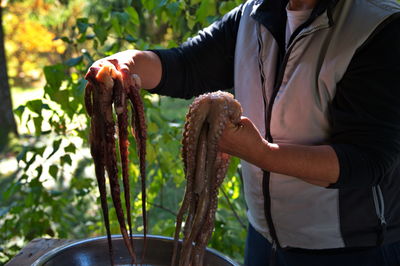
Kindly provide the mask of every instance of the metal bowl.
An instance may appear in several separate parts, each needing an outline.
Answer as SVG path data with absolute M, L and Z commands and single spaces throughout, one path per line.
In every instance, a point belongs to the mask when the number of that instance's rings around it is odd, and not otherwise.
M 33 266 L 106 266 L 110 265 L 108 250 L 107 238 L 105 236 L 87 239 L 62 246 L 52 250 L 42 256 L 31 265 Z M 173 249 L 173 239 L 168 237 L 148 235 L 147 238 L 145 259 L 142 265 L 155 266 L 170 266 Z M 115 265 L 132 265 L 130 256 L 120 235 L 113 235 L 112 239 L 114 252 L 114 261 Z M 218 252 L 212 249 L 207 249 L 204 258 L 204 266 L 239 266 L 239 264 Z M 143 235 L 134 235 L 134 242 L 135 250 L 138 265 L 140 265 L 142 255 L 143 239 Z

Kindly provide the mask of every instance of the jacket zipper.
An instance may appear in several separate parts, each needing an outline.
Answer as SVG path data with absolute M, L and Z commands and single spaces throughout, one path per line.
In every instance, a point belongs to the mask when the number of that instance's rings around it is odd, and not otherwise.
M 288 48 L 284 56 L 282 63 L 279 68 L 278 73 L 273 91 L 269 103 L 265 90 L 265 75 L 263 69 L 262 53 L 263 49 L 263 42 L 261 34 L 261 24 L 258 24 L 257 31 L 257 36 L 259 48 L 259 56 L 258 60 L 261 78 L 262 91 L 264 108 L 268 112 L 264 112 L 265 132 L 265 137 L 268 142 L 274 142 L 270 130 L 270 126 L 272 111 L 273 104 L 283 80 L 284 75 L 287 63 L 291 52 L 293 48 L 295 43 L 312 33 L 324 27 L 318 27 L 311 31 L 298 36 L 290 43 Z M 276 250 L 280 245 L 272 218 L 271 209 L 271 201 L 269 189 L 270 177 L 270 173 L 266 171 L 263 171 L 263 182 L 264 206 L 265 216 L 269 229 L 272 240 L 272 252 L 271 261 L 270 265 L 274 265 L 275 256 Z
M 270 260 L 270 265 L 274 266 L 276 247 L 279 246 L 279 243 L 275 229 L 272 219 L 270 207 L 270 196 L 268 186 L 269 188 L 269 172 L 263 171 L 263 184 L 264 204 L 264 208 L 265 216 L 272 240 L 272 250 Z M 265 75 L 263 69 L 263 56 L 262 58 L 263 43 L 261 33 L 261 24 L 258 24 L 257 31 L 257 35 L 259 51 L 258 61 L 261 79 L 261 86 L 263 99 L 264 109 L 264 116 L 265 128 L 267 126 L 267 120 L 266 111 L 268 103 L 267 96 L 265 90 Z M 265 129 L 265 138 L 268 139 L 267 127 Z
M 385 207 L 384 201 L 383 194 L 379 185 L 377 185 L 372 187 L 373 198 L 376 214 L 380 222 L 381 230 L 379 238 L 378 236 L 377 244 L 379 245 L 383 243 L 385 231 L 386 231 Z

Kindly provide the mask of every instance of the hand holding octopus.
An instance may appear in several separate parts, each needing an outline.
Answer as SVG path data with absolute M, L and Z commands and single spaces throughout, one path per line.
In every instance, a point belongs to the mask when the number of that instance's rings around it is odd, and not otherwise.
M 203 257 L 205 249 L 214 227 L 215 214 L 218 202 L 218 190 L 225 176 L 229 163 L 229 155 L 218 150 L 218 143 L 225 128 L 230 127 L 237 128 L 240 124 L 242 110 L 240 104 L 228 93 L 219 91 L 212 93 L 204 94 L 196 98 L 192 104 L 186 117 L 186 121 L 184 129 L 182 154 L 187 182 L 185 194 L 181 207 L 178 213 L 175 234 L 175 246 L 171 265 L 175 265 L 177 250 L 178 239 L 184 214 L 188 212 L 185 223 L 184 233 L 184 237 L 180 254 L 179 265 L 184 266 L 188 265 L 195 266 L 203 265 Z

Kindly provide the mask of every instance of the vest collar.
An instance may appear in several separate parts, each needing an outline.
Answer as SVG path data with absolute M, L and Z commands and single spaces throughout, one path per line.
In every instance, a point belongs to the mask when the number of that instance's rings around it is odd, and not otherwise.
M 268 29 L 274 37 L 278 44 L 280 48 L 285 48 L 285 32 L 287 16 L 286 13 L 286 7 L 289 1 L 290 0 L 256 0 L 253 10 L 251 14 L 252 18 L 257 21 Z M 333 25 L 333 21 L 332 14 L 333 9 L 336 5 L 339 0 L 320 0 L 317 5 L 313 10 L 308 20 L 296 30 L 292 36 L 292 39 L 303 29 L 311 25 L 311 24 L 316 18 L 325 13 L 327 15 L 329 22 L 329 26 Z

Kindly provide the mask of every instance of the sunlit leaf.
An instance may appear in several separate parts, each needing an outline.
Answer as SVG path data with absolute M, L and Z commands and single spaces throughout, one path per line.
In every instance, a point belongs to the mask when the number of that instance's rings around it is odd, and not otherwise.
M 69 144 L 69 145 L 64 148 L 65 152 L 74 153 L 76 152 L 76 146 L 72 143 Z
M 25 110 L 26 106 L 25 105 L 21 105 L 19 106 L 15 109 L 14 110 L 14 114 L 16 114 L 20 120 L 20 121 L 22 120 L 22 116 Z
M 61 157 L 60 158 L 61 164 L 64 164 L 62 165 L 67 164 L 72 165 L 72 161 L 71 156 L 67 154 L 68 155 L 65 155 Z
M 49 174 L 55 179 L 57 179 L 57 176 L 59 169 L 57 165 L 51 165 L 49 168 Z
M 40 136 L 42 131 L 42 129 L 41 131 L 43 121 L 43 117 L 39 116 L 40 117 L 34 117 L 33 120 L 35 128 L 35 134 L 36 136 Z
M 48 159 L 54 155 L 59 149 L 62 141 L 62 139 L 57 139 L 59 140 L 55 140 L 52 145 L 52 152 L 48 155 L 46 159 Z
M 64 67 L 62 64 L 56 64 L 58 65 L 48 66 L 44 67 L 44 72 L 47 83 L 54 89 L 58 89 L 61 85 L 62 81 L 63 81 L 65 76 Z
M 41 115 L 42 108 L 43 102 L 42 104 L 42 100 L 36 99 L 38 100 L 32 100 L 27 102 L 26 105 L 28 108 L 29 109 L 33 112 L 39 115 Z

